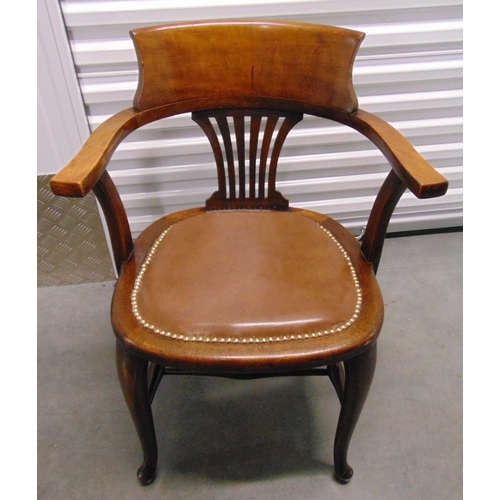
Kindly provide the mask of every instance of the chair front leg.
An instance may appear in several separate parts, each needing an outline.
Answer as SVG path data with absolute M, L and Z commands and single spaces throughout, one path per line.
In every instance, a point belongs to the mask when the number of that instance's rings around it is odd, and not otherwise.
M 140 468 L 138 469 L 137 476 L 142 485 L 147 485 L 153 482 L 156 476 L 157 458 L 157 445 L 148 387 L 148 362 L 129 353 L 117 342 L 116 351 L 116 359 L 118 375 L 124 396 L 138 434 L 143 451 L 144 461 Z
M 345 374 L 345 383 L 340 414 L 335 438 L 334 449 L 334 468 L 337 479 L 342 483 L 347 483 L 353 475 L 353 471 L 347 462 L 347 453 L 350 441 L 370 388 L 374 373 L 376 362 L 376 342 L 365 351 L 356 357 L 344 362 Z

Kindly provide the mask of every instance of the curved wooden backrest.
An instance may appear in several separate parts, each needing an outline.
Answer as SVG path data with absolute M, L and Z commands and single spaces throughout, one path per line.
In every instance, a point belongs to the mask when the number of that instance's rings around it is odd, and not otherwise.
M 171 103 L 209 97 L 214 98 L 242 96 L 287 99 L 352 112 L 356 110 L 358 105 L 352 82 L 352 68 L 357 50 L 364 37 L 364 33 L 346 29 L 302 23 L 265 21 L 218 21 L 168 25 L 139 29 L 131 31 L 139 63 L 139 84 L 134 100 L 135 109 L 142 111 Z

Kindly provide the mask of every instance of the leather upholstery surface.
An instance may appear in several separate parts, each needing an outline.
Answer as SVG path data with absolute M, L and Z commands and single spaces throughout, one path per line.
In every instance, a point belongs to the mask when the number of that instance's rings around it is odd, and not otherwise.
M 343 326 L 354 317 L 359 296 L 354 273 L 339 243 L 316 222 L 291 212 L 238 211 L 211 212 L 176 223 L 168 229 L 153 251 L 138 282 L 136 305 L 141 319 L 152 329 L 184 338 L 203 337 L 212 341 L 231 341 L 255 339 L 270 341 L 277 337 L 289 339 L 301 335 L 308 335 Z
M 356 356 L 376 340 L 382 326 L 384 314 L 383 301 L 371 264 L 362 255 L 359 243 L 350 232 L 333 219 L 315 212 L 293 208 L 285 212 L 246 210 L 208 212 L 201 207 L 171 214 L 160 219 L 143 231 L 134 242 L 134 252 L 123 265 L 113 296 L 111 319 L 117 340 L 123 347 L 141 357 L 166 366 L 209 373 L 263 373 L 322 366 Z M 189 266 L 188 275 L 182 278 L 179 265 Z M 228 271 L 230 259 L 240 267 Z M 344 323 L 354 309 L 356 317 Z M 183 252 L 173 246 L 175 238 Z M 311 304 L 313 297 L 318 298 L 318 303 Z

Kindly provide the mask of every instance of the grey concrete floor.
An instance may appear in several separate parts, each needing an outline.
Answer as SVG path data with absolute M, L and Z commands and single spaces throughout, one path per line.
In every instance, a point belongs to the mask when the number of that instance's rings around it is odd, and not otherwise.
M 110 328 L 109 311 L 113 282 L 38 289 L 38 498 L 50 500 L 159 499 L 251 500 L 394 499 L 456 500 L 462 497 L 462 232 L 387 239 L 378 277 L 386 306 L 386 318 L 379 342 L 378 363 L 373 385 L 349 448 L 349 461 L 355 472 L 349 485 L 340 485 L 332 479 L 332 444 L 340 405 L 327 377 L 241 381 L 188 377 L 164 378 L 153 405 L 159 444 L 158 478 L 151 486 L 141 487 L 134 476 L 141 461 L 140 446 L 118 384 L 114 362 L 114 339 Z

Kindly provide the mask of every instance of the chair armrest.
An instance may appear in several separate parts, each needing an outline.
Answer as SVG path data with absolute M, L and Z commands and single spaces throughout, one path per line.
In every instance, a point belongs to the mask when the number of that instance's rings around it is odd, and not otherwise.
M 363 110 L 359 110 L 351 116 L 351 121 L 350 125 L 367 137 L 378 147 L 387 159 L 395 172 L 407 188 L 419 198 L 432 198 L 444 195 L 448 188 L 448 181 L 428 163 L 398 131 L 382 119 Z
M 113 153 L 122 140 L 140 125 L 136 119 L 139 114 L 132 107 L 114 115 L 101 124 L 90 136 L 76 155 L 64 168 L 51 179 L 50 184 L 53 194 L 71 197 L 84 197 L 96 184 L 107 165 Z

